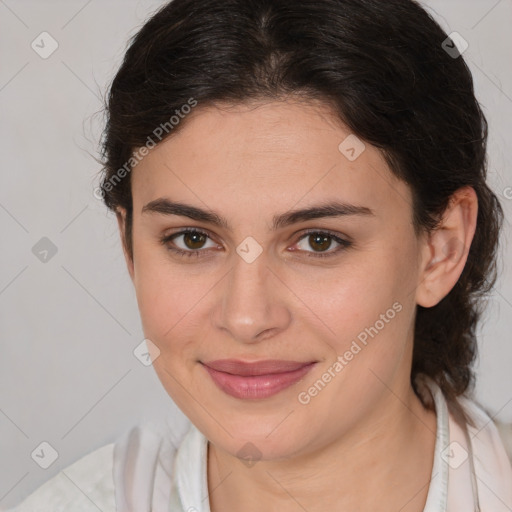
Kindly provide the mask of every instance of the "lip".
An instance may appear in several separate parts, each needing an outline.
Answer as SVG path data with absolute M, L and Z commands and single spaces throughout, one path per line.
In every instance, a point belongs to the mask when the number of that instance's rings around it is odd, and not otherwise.
M 316 365 L 316 361 L 304 362 L 277 360 L 267 360 L 255 362 L 247 362 L 229 359 L 207 362 L 202 364 L 216 385 L 227 394 L 236 398 L 247 399 L 258 399 L 270 397 L 291 386 L 300 380 Z

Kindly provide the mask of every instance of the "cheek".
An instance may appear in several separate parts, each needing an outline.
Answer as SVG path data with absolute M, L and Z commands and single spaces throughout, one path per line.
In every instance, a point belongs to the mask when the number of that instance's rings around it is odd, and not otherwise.
M 315 313 L 315 324 L 320 325 L 317 341 L 318 354 L 326 358 L 316 376 L 306 380 L 301 389 L 312 401 L 318 411 L 327 411 L 340 417 L 340 424 L 345 420 L 343 411 L 352 410 L 354 419 L 365 412 L 391 384 L 397 375 L 409 373 L 410 339 L 410 329 L 415 305 L 405 302 L 405 295 L 400 293 L 389 273 L 372 272 L 369 267 L 366 273 L 350 273 L 344 277 L 343 282 L 331 282 L 326 296 L 316 293 L 310 296 L 312 309 Z M 329 420 L 320 412 L 318 417 L 319 421 Z M 324 392 L 324 386 L 318 379 L 329 382 Z
M 206 324 L 204 312 L 201 308 L 201 299 L 212 286 L 208 279 L 191 279 L 190 275 L 182 272 L 174 265 L 149 257 L 144 260 L 139 257 L 138 278 L 136 290 L 139 311 L 145 337 L 151 340 L 159 348 L 160 354 L 153 362 L 153 368 L 167 392 L 181 409 L 191 416 L 195 413 L 190 401 L 190 394 L 185 390 L 195 387 L 190 383 L 191 376 L 197 373 L 196 365 L 198 340 L 203 339 L 205 334 L 202 330 Z
M 386 372 L 400 362 L 408 341 L 415 308 L 414 295 L 410 293 L 414 288 L 414 270 L 409 262 L 413 261 L 413 255 L 406 252 L 402 244 L 400 258 L 396 258 L 397 250 L 391 247 L 386 250 L 382 250 L 356 257 L 344 266 L 327 271 L 324 276 L 301 277 L 295 280 L 293 289 L 297 296 L 303 298 L 308 307 L 314 314 L 308 313 L 315 325 L 318 325 L 326 346 L 327 363 L 332 363 L 337 356 L 346 356 L 347 365 L 354 369 L 362 366 Z
M 386 265 L 378 265 L 378 258 L 361 258 L 357 256 L 348 264 L 342 264 L 337 268 L 333 268 L 321 273 L 317 271 L 291 276 L 290 288 L 299 299 L 318 317 L 317 322 L 323 323 L 327 330 L 332 333 L 335 338 L 351 336 L 378 319 L 380 314 L 385 313 L 400 296 L 400 278 L 393 269 Z
M 156 251 L 140 251 L 139 257 L 136 261 L 136 274 L 135 287 L 140 315 L 145 334 L 149 339 L 153 337 L 158 345 L 166 345 L 166 340 L 175 338 L 176 332 L 183 332 L 184 327 L 197 312 L 199 303 L 206 290 L 211 288 L 207 278 L 202 279 L 192 278 L 189 272 L 182 272 L 176 265 L 172 265 Z

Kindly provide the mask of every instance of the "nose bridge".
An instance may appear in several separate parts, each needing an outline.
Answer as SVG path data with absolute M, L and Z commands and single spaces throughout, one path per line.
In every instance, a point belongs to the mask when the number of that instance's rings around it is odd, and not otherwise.
M 225 284 L 223 296 L 219 302 L 216 316 L 217 322 L 217 327 L 228 331 L 233 338 L 247 343 L 260 340 L 263 332 L 277 332 L 285 328 L 289 320 L 289 312 L 280 295 L 278 281 L 269 267 L 266 255 L 262 253 L 252 261 L 236 254 L 233 264 L 233 267 Z

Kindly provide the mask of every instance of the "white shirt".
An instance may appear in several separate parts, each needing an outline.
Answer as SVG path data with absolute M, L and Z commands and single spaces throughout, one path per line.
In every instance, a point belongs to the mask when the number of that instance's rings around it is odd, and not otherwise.
M 172 417 L 135 426 L 116 442 L 105 446 L 84 457 L 44 484 L 10 512 L 95 512 L 99 509 L 104 512 L 210 512 L 207 479 L 207 439 L 190 421 L 178 426 Z M 512 512 L 512 466 L 495 425 L 486 413 L 468 398 L 459 400 L 475 424 L 475 428 L 468 426 L 468 437 L 455 421 L 438 386 L 431 381 L 429 385 L 435 402 L 437 428 L 433 468 L 424 512 Z

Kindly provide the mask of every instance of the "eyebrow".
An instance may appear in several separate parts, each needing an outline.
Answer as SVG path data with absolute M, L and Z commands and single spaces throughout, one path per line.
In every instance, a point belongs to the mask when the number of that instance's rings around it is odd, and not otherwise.
M 276 230 L 300 222 L 314 219 L 336 217 L 359 215 L 374 216 L 375 214 L 373 210 L 365 206 L 360 206 L 334 201 L 325 203 L 298 210 L 293 210 L 274 216 L 273 219 L 272 229 Z M 178 202 L 173 202 L 166 198 L 158 198 L 146 204 L 142 209 L 142 214 L 147 213 L 157 213 L 155 214 L 182 216 L 201 222 L 205 222 L 225 229 L 231 231 L 228 221 L 223 217 L 215 212 L 210 210 L 206 210 L 190 205 Z

